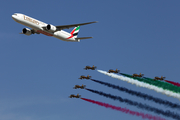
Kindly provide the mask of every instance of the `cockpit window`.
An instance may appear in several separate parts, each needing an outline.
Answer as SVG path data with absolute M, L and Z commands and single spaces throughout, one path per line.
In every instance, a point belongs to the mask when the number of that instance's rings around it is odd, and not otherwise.
M 13 14 L 17 16 L 17 13 Z

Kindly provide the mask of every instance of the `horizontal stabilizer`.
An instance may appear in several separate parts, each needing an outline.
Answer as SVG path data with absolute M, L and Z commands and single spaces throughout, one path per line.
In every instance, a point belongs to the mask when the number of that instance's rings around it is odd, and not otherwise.
M 82 37 L 78 38 L 74 38 L 77 40 L 88 39 L 93 38 L 91 37 Z

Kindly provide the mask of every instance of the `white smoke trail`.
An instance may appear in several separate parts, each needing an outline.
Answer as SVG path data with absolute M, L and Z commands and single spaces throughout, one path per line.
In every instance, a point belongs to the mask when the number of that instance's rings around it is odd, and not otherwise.
M 174 97 L 174 98 L 178 98 L 180 101 L 180 94 L 167 90 L 165 90 L 156 86 L 152 85 L 142 82 L 136 80 L 126 77 L 114 74 L 115 73 L 109 73 L 105 71 L 100 70 L 96 70 L 99 72 L 114 78 L 119 79 L 123 81 L 125 81 L 132 84 L 135 84 L 136 86 L 143 87 L 153 90 L 155 90 L 157 92 L 163 93 L 163 94 Z

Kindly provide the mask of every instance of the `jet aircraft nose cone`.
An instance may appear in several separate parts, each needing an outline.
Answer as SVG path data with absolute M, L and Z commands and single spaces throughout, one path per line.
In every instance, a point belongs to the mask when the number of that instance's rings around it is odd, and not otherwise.
M 12 15 L 13 20 L 17 21 L 15 20 L 17 20 L 17 16 L 16 15 Z
M 16 17 L 14 16 L 16 15 L 12 15 L 12 18 Z

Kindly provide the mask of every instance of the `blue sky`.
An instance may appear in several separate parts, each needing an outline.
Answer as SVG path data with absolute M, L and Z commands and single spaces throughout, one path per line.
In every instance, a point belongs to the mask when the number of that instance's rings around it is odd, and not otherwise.
M 75 94 L 80 93 L 82 97 L 108 103 L 117 106 L 124 107 L 136 111 L 156 115 L 155 113 L 150 112 L 91 93 L 85 90 L 74 90 L 73 86 L 77 84 L 85 84 L 88 88 L 97 90 L 116 95 L 153 106 L 165 110 L 170 110 L 179 113 L 178 111 L 144 100 L 90 81 L 77 79 L 81 75 L 91 75 L 93 78 L 138 91 L 176 103 L 179 103 L 179 100 L 156 92 L 145 88 L 141 88 L 127 83 L 101 74 L 96 71 L 86 71 L 82 69 L 87 65 L 96 65 L 98 69 L 106 70 L 119 68 L 121 72 L 130 74 L 137 73 L 144 73 L 146 77 L 162 76 L 166 76 L 167 80 L 179 82 L 180 62 L 179 64 L 180 57 L 179 53 L 180 25 L 179 7 L 180 1 L 176 0 L 172 1 L 164 0 L 155 1 L 133 0 L 124 1 L 120 0 L 116 1 L 111 1 L 107 0 L 101 1 L 94 0 L 88 1 L 80 0 L 72 1 L 68 0 L 34 1 L 6 0 L 0 4 L 1 21 L 0 38 L 0 77 L 1 81 L 0 88 L 0 119 L 5 120 L 56 120 L 60 119 L 69 120 L 75 119 L 82 120 L 101 119 L 105 120 L 114 119 L 121 119 L 138 120 L 142 118 L 136 117 L 89 103 L 80 99 L 71 99 L 67 97 L 71 94 Z M 43 35 L 34 35 L 28 36 L 19 34 L 25 26 L 15 22 L 10 16 L 15 13 L 22 13 L 37 19 L 41 21 L 55 25 L 62 25 L 80 23 L 94 21 L 100 21 L 97 23 L 80 27 L 79 37 L 93 36 L 93 39 L 84 40 L 78 43 L 65 42 L 52 37 L 48 37 Z M 158 115 L 169 120 L 170 118 Z M 73 29 L 65 30 L 69 32 Z

